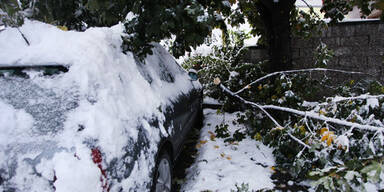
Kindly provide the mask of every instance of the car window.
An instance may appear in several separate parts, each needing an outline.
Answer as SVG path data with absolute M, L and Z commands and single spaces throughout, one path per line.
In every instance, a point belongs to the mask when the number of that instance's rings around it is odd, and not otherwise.
M 171 83 L 172 83 L 176 80 L 175 79 L 173 75 L 170 70 L 171 69 L 168 69 L 164 62 L 160 62 L 159 65 L 159 69 L 160 69 L 158 74 L 159 74 L 161 80 L 164 81 Z
M 136 64 L 140 73 L 146 81 L 150 84 L 153 82 L 153 78 L 151 76 L 149 72 L 145 67 L 145 64 L 139 60 L 140 59 L 135 58 Z
M 136 64 L 140 73 L 148 83 L 152 83 L 154 78 L 157 79 L 170 83 L 173 83 L 175 80 L 173 73 L 172 75 L 172 70 L 169 69 L 168 63 L 160 56 L 156 62 L 145 63 L 140 61 L 141 60 L 136 59 Z

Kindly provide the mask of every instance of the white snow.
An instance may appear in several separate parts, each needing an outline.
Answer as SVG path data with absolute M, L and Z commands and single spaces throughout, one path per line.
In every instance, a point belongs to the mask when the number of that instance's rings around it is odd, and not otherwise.
M 25 131 L 32 127 L 34 120 L 32 116 L 21 109 L 17 110 L 12 106 L 1 101 L 0 102 L 0 141 L 4 141 L 9 140 L 16 141 L 25 137 L 29 134 Z M 2 151 L 3 151 L 0 147 L 0 153 Z M 3 159 L 0 159 L 0 163 L 1 161 Z
M 83 150 L 84 155 L 77 158 L 71 154 L 64 152 L 56 154 L 51 161 L 43 162 L 38 166 L 38 170 L 43 172 L 50 172 L 46 178 L 51 180 L 52 174 L 51 170 L 55 170 L 55 174 L 58 179 L 54 184 L 56 188 L 56 192 L 66 192 L 70 191 L 72 192 L 95 191 L 102 191 L 102 185 L 100 179 L 101 174 L 99 169 L 95 165 L 92 161 L 90 151 L 85 148 L 77 150 Z M 73 171 L 76 170 L 76 172 Z
M 236 189 L 235 185 L 248 184 L 251 190 L 268 189 L 272 189 L 274 186 L 270 177 L 273 172 L 271 168 L 275 164 L 274 157 L 272 153 L 272 149 L 253 139 L 248 137 L 237 143 L 232 144 L 224 142 L 224 139 L 210 136 L 214 133 L 216 125 L 220 125 L 223 121 L 229 125 L 230 132 L 233 133 L 238 129 L 245 129 L 243 125 L 235 125 L 231 122 L 236 119 L 236 113 L 231 114 L 225 113 L 224 116 L 216 113 L 216 110 L 208 109 L 204 109 L 205 118 L 204 125 L 200 134 L 200 141 L 197 146 L 198 150 L 198 156 L 192 166 L 188 169 L 187 178 L 187 182 L 182 186 L 181 191 L 198 192 L 207 190 L 214 191 L 228 191 Z
M 367 99 L 367 105 L 373 109 L 380 106 L 379 103 L 378 99 L 376 98 L 371 98 Z
M 230 2 L 226 0 L 227 1 L 222 1 L 222 4 L 227 7 L 231 7 L 231 3 Z
M 339 146 L 343 147 L 348 153 L 349 149 L 349 142 L 350 142 L 347 135 L 341 135 L 337 137 L 335 141 L 335 143 Z
M 205 98 L 204 96 L 203 103 L 205 104 L 220 105 L 220 102 L 217 100 L 211 97 L 206 96 Z
M 122 179 L 118 181 L 110 179 L 113 184 L 111 191 L 128 191 L 133 190 L 144 191 L 151 180 L 150 172 L 154 165 L 154 155 L 157 151 L 157 144 L 160 140 L 160 136 L 168 134 L 163 125 L 165 118 L 162 112 L 168 104 L 176 99 L 179 95 L 188 93 L 191 88 L 201 86 L 190 81 L 188 76 L 178 65 L 169 65 L 170 62 L 175 62 L 174 58 L 160 46 L 155 43 L 154 55 L 147 57 L 142 67 L 147 69 L 148 74 L 142 74 L 132 53 L 123 54 L 121 48 L 122 41 L 121 37 L 123 29 L 121 24 L 108 28 L 91 28 L 84 32 L 63 31 L 54 26 L 35 21 L 26 20 L 24 25 L 20 29 L 32 45 L 28 46 L 15 28 L 7 28 L 0 33 L 0 65 L 42 65 L 50 63 L 69 66 L 69 72 L 52 77 L 47 77 L 35 74 L 27 82 L 35 89 L 48 90 L 63 99 L 73 96 L 78 106 L 72 109 L 64 110 L 63 124 L 56 134 L 40 135 L 32 135 L 31 130 L 36 128 L 33 114 L 25 111 L 22 107 L 29 107 L 35 104 L 48 104 L 56 99 L 45 101 L 46 98 L 30 98 L 27 106 L 20 106 L 16 109 L 9 104 L 10 100 L 0 96 L 0 168 L 9 166 L 12 161 L 17 162 L 16 175 L 9 180 L 10 184 L 25 191 L 54 191 L 49 182 L 54 178 L 54 171 L 58 180 L 53 183 L 57 191 L 101 191 L 100 170 L 91 158 L 91 148 L 96 147 L 101 151 L 103 159 L 102 164 L 105 169 L 114 160 L 118 160 L 116 176 Z M 131 161 L 130 157 L 125 157 L 124 147 L 137 141 L 139 133 L 138 126 L 142 126 L 143 133 L 148 140 L 148 151 L 139 153 L 132 172 L 126 176 L 124 161 Z M 174 74 L 175 83 L 169 83 L 159 78 L 163 72 Z M 151 126 L 151 119 L 158 119 L 160 129 Z M 41 155 L 48 148 L 51 153 Z M 42 174 L 42 177 L 35 177 L 35 172 Z M 58 109 L 68 107 L 61 104 Z M 10 175 L 2 175 L 4 179 Z M 80 125 L 84 129 L 79 131 Z
M 304 1 L 304 0 L 297 0 L 295 3 L 296 6 L 301 7 L 307 7 L 307 4 L 306 3 L 308 3 L 308 5 L 315 7 L 321 7 L 322 5 L 322 1 L 320 0 L 305 0 L 305 3 Z

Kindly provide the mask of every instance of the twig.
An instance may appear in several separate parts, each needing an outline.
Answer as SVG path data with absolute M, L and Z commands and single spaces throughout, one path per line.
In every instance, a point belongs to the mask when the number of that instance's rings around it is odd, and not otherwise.
M 309 5 L 306 1 L 307 0 L 300 0 L 305 3 L 308 8 L 312 8 L 312 10 L 313 10 L 313 6 Z M 313 11 L 312 12 L 313 13 L 314 13 L 317 18 L 321 20 L 321 17 L 318 15 L 319 14 Z
M 306 116 L 304 117 L 305 121 L 304 119 L 305 124 L 310 132 L 311 132 L 312 135 L 314 135 L 314 133 L 308 124 L 308 121 Z
M 306 144 L 299 139 L 292 135 L 293 134 L 287 133 L 288 135 L 289 136 L 294 140 L 305 147 L 309 149 L 312 148 Z
M 242 92 L 247 89 L 251 86 L 263 80 L 268 78 L 279 74 L 290 73 L 304 72 L 321 71 L 328 71 L 344 73 L 355 74 L 366 74 L 361 72 L 347 71 L 334 69 L 316 68 L 312 68 L 310 69 L 290 70 L 288 71 L 280 71 L 268 74 L 252 82 L 236 92 L 233 94 L 237 94 L 236 95 Z
M 305 0 L 300 0 L 305 3 L 307 7 L 312 7 L 312 6 L 308 4 Z
M 25 41 L 28 46 L 30 46 L 30 42 L 28 40 L 18 27 L 16 27 L 19 32 Z
M 306 148 L 305 146 L 296 156 L 298 158 L 300 158 L 302 154 Z

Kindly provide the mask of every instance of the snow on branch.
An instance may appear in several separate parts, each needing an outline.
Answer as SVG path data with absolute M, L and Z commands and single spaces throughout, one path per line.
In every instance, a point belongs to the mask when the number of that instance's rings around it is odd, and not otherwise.
M 366 95 L 362 95 L 354 97 L 345 97 L 337 96 L 330 101 L 334 103 L 345 101 L 354 100 L 374 99 L 377 99 L 384 98 L 384 95 L 370 95 L 364 94 Z
M 272 105 L 260 105 L 256 103 L 249 101 L 248 101 L 234 93 L 223 85 L 221 83 L 220 85 L 221 89 L 236 98 L 237 98 L 246 104 L 248 104 L 256 107 L 263 111 L 277 126 L 281 127 L 277 122 L 265 109 L 271 109 L 278 110 L 291 113 L 298 115 L 315 119 L 323 121 L 337 124 L 341 125 L 355 128 L 363 130 L 384 132 L 384 127 L 379 127 L 368 125 L 364 125 L 334 118 L 327 117 L 318 113 L 317 113 L 310 111 L 302 111 L 290 108 L 283 107 Z
M 270 77 L 275 76 L 280 74 L 291 73 L 305 72 L 322 71 L 327 71 L 344 73 L 353 74 L 366 74 L 361 72 L 347 71 L 334 69 L 316 68 L 312 68 L 310 69 L 302 69 L 296 70 L 280 71 L 271 73 L 264 76 L 252 82 L 241 89 L 234 93 L 236 95 L 242 92 L 247 89 L 251 86 L 261 81 Z
M 255 107 L 259 109 L 267 115 L 273 122 L 278 128 L 283 128 L 267 111 L 263 108 L 264 107 L 253 102 L 248 101 L 241 97 L 235 94 L 222 84 L 220 84 L 220 87 L 226 92 L 232 96 L 239 99 L 240 100 L 246 104 L 248 104 Z M 293 134 L 288 133 L 289 138 L 290 137 L 297 142 L 307 148 L 310 149 L 311 147 L 306 144 L 299 139 L 292 135 Z
M 368 125 L 364 125 L 347 121 L 334 118 L 327 117 L 318 113 L 313 112 L 309 111 L 302 111 L 294 109 L 283 107 L 271 105 L 262 105 L 264 106 L 260 106 L 264 109 L 271 109 L 283 111 L 296 114 L 297 115 L 303 116 L 311 118 L 328 122 L 355 128 L 363 130 L 374 131 L 379 131 L 383 132 L 384 131 L 384 127 L 379 127 Z
M 220 86 L 224 91 L 237 98 L 246 104 L 248 104 L 256 107 L 265 113 L 273 122 L 277 127 L 282 127 L 266 110 L 261 106 L 253 102 L 248 101 L 241 97 L 235 94 L 227 88 L 222 84 L 220 84 Z

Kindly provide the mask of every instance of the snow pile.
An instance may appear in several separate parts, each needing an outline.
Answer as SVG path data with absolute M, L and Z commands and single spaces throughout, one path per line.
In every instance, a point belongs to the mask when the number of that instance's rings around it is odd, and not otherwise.
M 205 96 L 207 97 L 204 97 L 203 103 L 205 104 L 214 105 L 220 105 L 220 102 L 217 100 L 211 97 Z
M 240 142 L 231 144 L 223 141 L 224 139 L 214 137 L 215 126 L 226 122 L 229 126 L 228 130 L 232 133 L 243 126 L 238 124 L 234 125 L 232 122 L 237 119 L 236 114 L 224 114 L 225 118 L 223 123 L 223 114 L 216 114 L 216 110 L 204 109 L 205 119 L 204 126 L 201 131 L 200 141 L 197 145 L 199 155 L 192 166 L 188 170 L 187 177 L 187 181 L 182 187 L 181 191 L 196 192 L 209 190 L 212 191 L 225 191 L 236 190 L 235 185 L 248 184 L 250 190 L 273 189 L 274 185 L 270 177 L 273 172 L 272 167 L 275 163 L 272 149 L 253 139 L 248 137 Z
M 151 171 L 154 166 L 154 155 L 157 151 L 157 146 L 161 136 L 167 135 L 167 129 L 163 125 L 165 118 L 162 111 L 181 94 L 187 94 L 195 85 L 189 81 L 188 76 L 175 62 L 174 58 L 158 45 L 155 45 L 154 55 L 147 57 L 145 64 L 138 62 L 131 53 L 123 54 L 120 47 L 121 43 L 122 25 L 117 25 L 111 28 L 91 28 L 84 32 L 63 31 L 54 26 L 27 20 L 20 29 L 32 45 L 27 45 L 17 29 L 8 28 L 0 33 L 0 65 L 34 65 L 57 64 L 68 66 L 70 71 L 57 75 L 49 76 L 28 72 L 29 79 L 12 77 L 8 78 L 1 78 L 0 109 L 0 178 L 0 191 L 18 189 L 22 191 L 104 191 L 108 188 L 112 191 L 146 191 L 151 181 Z M 107 177 L 108 183 L 103 182 L 103 177 Z M 104 176 L 106 168 L 109 173 Z
M 0 125 L 8 125 L 6 126 L 0 126 L 0 141 L 4 141 L 9 140 L 16 141 L 25 137 L 27 133 L 25 132 L 24 131 L 33 125 L 33 120 L 32 116 L 27 113 L 23 110 L 18 110 L 16 109 L 12 106 L 0 101 Z M 0 150 L 1 153 L 4 150 Z M 2 156 L 4 155 L 0 155 L 0 157 Z

